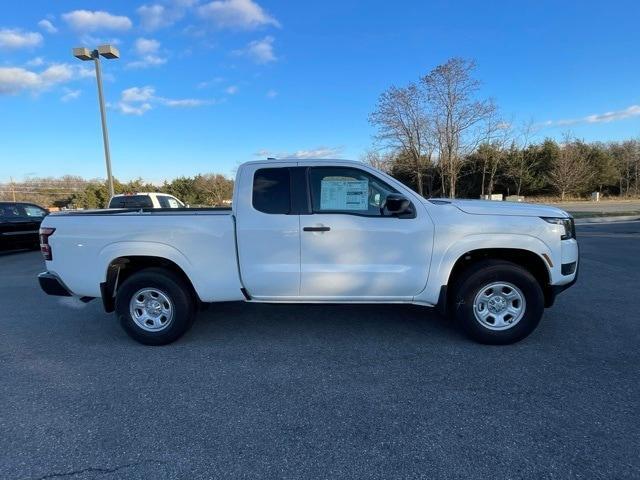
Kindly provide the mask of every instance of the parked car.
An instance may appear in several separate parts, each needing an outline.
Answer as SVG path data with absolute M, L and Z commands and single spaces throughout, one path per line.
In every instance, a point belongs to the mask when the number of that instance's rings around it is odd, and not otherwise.
M 425 199 L 387 174 L 359 162 L 274 160 L 244 163 L 238 170 L 232 209 L 187 209 L 168 214 L 148 209 L 137 211 L 104 210 L 53 214 L 44 219 L 41 231 L 47 270 L 38 277 L 42 288 L 47 294 L 102 298 L 105 311 L 114 311 L 128 334 L 144 344 L 166 344 L 179 338 L 191 326 L 199 303 L 244 300 L 250 302 L 287 303 L 403 303 L 434 307 L 454 318 L 469 336 L 482 343 L 507 344 L 526 338 L 540 322 L 544 308 L 552 305 L 557 294 L 571 286 L 577 280 L 578 252 L 573 219 L 563 210 L 547 206 L 476 200 Z
M 0 202 L 0 248 L 39 248 L 39 240 L 38 233 L 40 225 L 44 217 L 48 214 L 47 210 L 37 205 L 31 203 L 15 202 Z
M 140 192 L 138 193 L 131 193 L 115 195 L 110 199 L 108 208 L 184 208 L 185 206 L 182 202 L 175 197 L 167 194 L 151 192 Z

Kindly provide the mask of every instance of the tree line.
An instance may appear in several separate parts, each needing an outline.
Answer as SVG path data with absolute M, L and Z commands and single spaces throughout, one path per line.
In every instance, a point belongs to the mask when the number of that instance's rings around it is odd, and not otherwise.
M 556 195 L 563 199 L 570 197 L 584 197 L 595 191 L 609 195 L 638 196 L 640 192 L 640 140 L 617 142 L 586 142 L 566 133 L 560 142 L 549 138 L 534 143 L 538 128 L 532 121 L 517 125 L 502 118 L 495 101 L 480 96 L 480 82 L 474 77 L 476 64 L 472 61 L 454 57 L 416 81 L 402 87 L 392 86 L 380 95 L 375 110 L 370 114 L 369 121 L 376 130 L 374 147 L 363 157 L 364 161 L 393 175 L 426 197 L 441 196 L 474 198 L 495 193 L 532 196 L 543 195 Z
M 12 182 L 0 184 L 0 200 L 11 200 L 32 202 L 47 207 L 92 209 L 97 208 L 105 208 L 108 204 L 110 198 L 105 181 L 101 179 L 88 180 L 75 176 L 64 176 L 60 178 L 33 178 L 20 182 Z M 221 174 L 211 173 L 209 174 L 199 174 L 192 177 L 178 177 L 170 182 L 166 181 L 160 186 L 149 183 L 140 178 L 127 182 L 121 182 L 114 178 L 114 189 L 116 194 L 143 192 L 157 192 L 171 194 L 190 206 L 221 206 L 232 197 L 234 182 Z

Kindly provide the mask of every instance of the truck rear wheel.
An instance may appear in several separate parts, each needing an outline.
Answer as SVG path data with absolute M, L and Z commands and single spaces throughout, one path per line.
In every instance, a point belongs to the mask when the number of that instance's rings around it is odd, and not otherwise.
M 129 336 L 141 343 L 148 345 L 163 345 L 171 343 L 181 337 L 191 326 L 195 317 L 194 299 L 188 286 L 179 276 L 168 270 L 160 268 L 148 268 L 133 274 L 125 280 L 117 292 L 115 310 L 121 324 Z
M 467 335 L 478 342 L 488 344 L 509 344 L 517 342 L 528 336 L 539 325 L 544 309 L 544 298 L 542 290 L 537 280 L 529 271 L 511 262 L 499 260 L 485 260 L 472 265 L 462 273 L 455 283 L 451 309 L 456 321 Z

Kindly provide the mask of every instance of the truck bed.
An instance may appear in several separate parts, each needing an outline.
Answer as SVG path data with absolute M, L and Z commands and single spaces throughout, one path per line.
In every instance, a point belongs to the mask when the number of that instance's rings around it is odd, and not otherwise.
M 57 229 L 49 239 L 53 257 L 47 264 L 47 269 L 63 278 L 68 288 L 76 295 L 90 297 L 101 297 L 100 284 L 104 282 L 110 264 L 116 260 L 125 257 L 157 257 L 167 259 L 179 267 L 191 281 L 197 294 L 202 301 L 225 301 L 242 299 L 236 251 L 235 221 L 230 208 L 183 208 L 177 209 L 125 209 L 91 210 L 54 213 L 47 217 L 45 226 Z

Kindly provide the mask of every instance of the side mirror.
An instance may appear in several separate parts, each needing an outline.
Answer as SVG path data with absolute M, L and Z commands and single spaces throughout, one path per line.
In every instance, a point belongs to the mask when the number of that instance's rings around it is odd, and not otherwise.
M 384 208 L 392 215 L 400 215 L 405 213 L 409 210 L 411 203 L 409 199 L 400 194 L 392 194 L 387 195 L 385 202 Z

